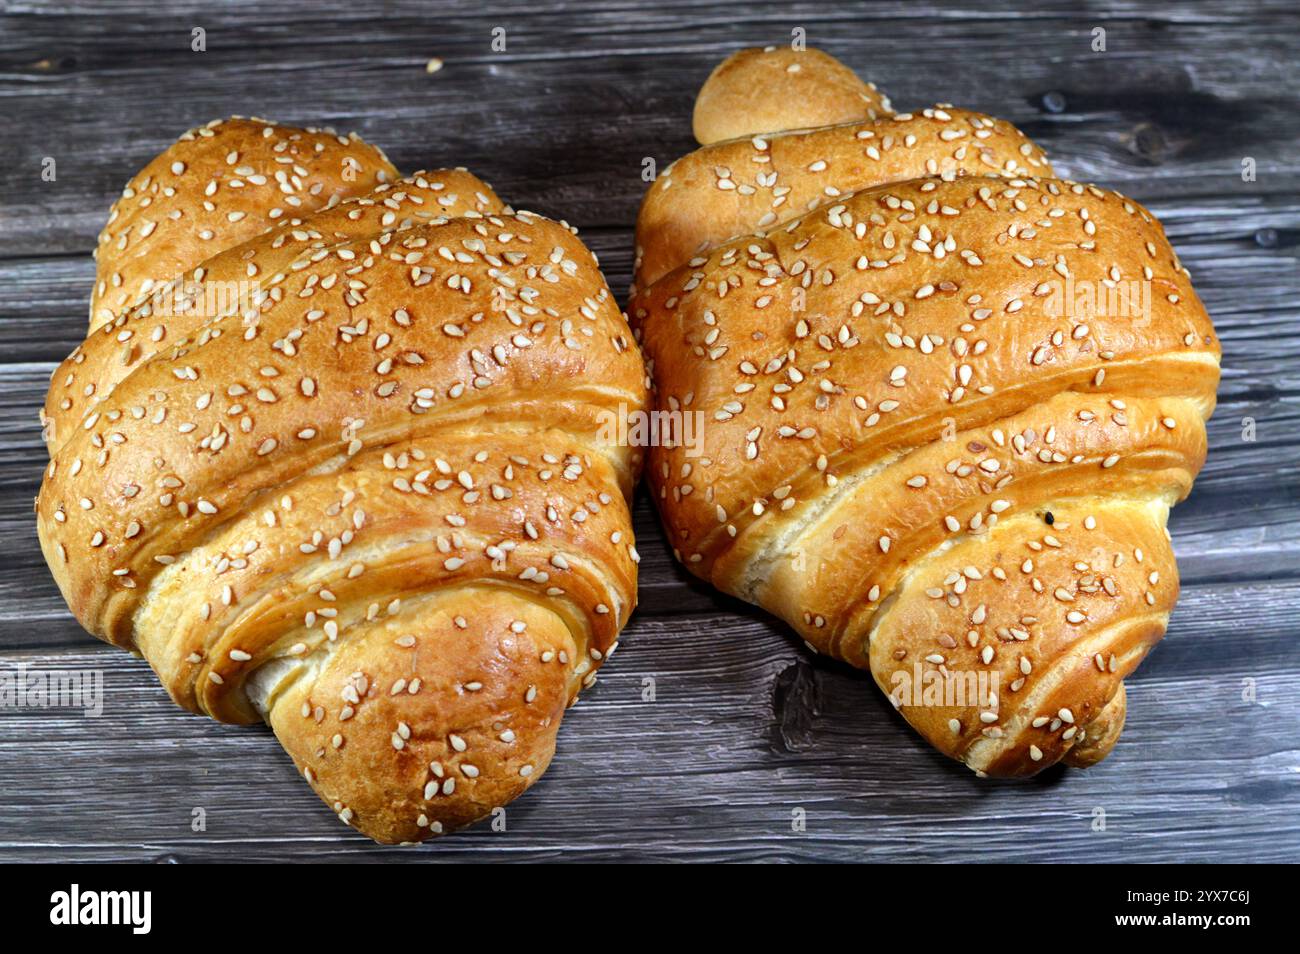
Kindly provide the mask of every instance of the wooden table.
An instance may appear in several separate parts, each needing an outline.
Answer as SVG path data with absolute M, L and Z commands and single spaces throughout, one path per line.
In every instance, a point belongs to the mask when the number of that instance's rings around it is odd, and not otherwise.
M 100 669 L 107 698 L 98 719 L 71 710 L 0 709 L 0 860 L 480 860 L 1300 860 L 1300 338 L 1300 110 L 1297 103 L 1300 20 L 1289 0 L 1223 4 L 1094 3 L 1085 15 L 1052 0 L 1006 14 L 979 4 L 740 4 L 606 0 L 594 4 L 326 2 L 293 17 L 260 2 L 0 2 L 0 507 L 0 667 Z M 665 163 L 689 150 L 692 97 L 712 66 L 736 47 L 788 41 L 794 27 L 880 85 L 903 108 L 949 101 L 1009 118 L 1045 147 L 1065 175 L 1117 188 L 1145 202 L 1163 221 L 1223 336 L 1224 373 L 1206 470 L 1171 520 L 1184 588 L 1168 637 L 1129 683 L 1129 724 L 1113 756 L 1091 771 L 1051 770 L 1030 783 L 982 782 L 934 752 L 901 722 L 865 675 L 812 656 L 779 623 L 692 580 L 674 565 L 647 501 L 638 502 L 642 602 L 600 683 L 565 720 L 558 758 L 543 781 L 509 809 L 504 833 L 484 825 L 415 850 L 380 849 L 342 826 L 298 778 L 267 729 L 223 726 L 176 710 L 144 663 L 92 641 L 69 616 L 38 551 L 31 506 L 45 459 L 36 418 L 51 370 L 82 338 L 93 271 L 90 253 L 111 201 L 129 177 L 184 129 L 216 117 L 243 113 L 355 131 L 386 149 L 399 168 L 466 164 L 511 202 L 579 225 L 620 295 L 627 288 L 643 157 Z M 193 29 L 205 30 L 206 52 L 192 51 Z M 42 180 L 44 158 L 56 160 L 57 180 Z M 206 831 L 191 831 L 194 809 L 205 810 Z M 1095 29 L 1105 30 L 1105 52 L 1093 51 Z

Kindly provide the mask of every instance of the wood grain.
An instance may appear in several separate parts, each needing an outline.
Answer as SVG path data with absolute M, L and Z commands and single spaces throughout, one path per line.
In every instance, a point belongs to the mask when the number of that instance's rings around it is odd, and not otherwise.
M 1300 22 L 1292 3 L 1257 0 L 1241 5 L 1101 3 L 1078 15 L 1072 3 L 1039 0 L 1008 13 L 973 4 L 745 4 L 603 0 L 594 4 L 322 2 L 290 15 L 256 2 L 7 3 L 0 4 L 0 105 L 5 147 L 0 180 L 0 667 L 102 672 L 104 713 L 0 707 L 0 860 L 217 860 L 1250 861 L 1300 861 L 1300 411 L 1300 112 L 1297 101 Z M 1184 588 L 1168 637 L 1130 682 L 1129 726 L 1111 759 L 1086 772 L 1055 769 L 1029 783 L 980 782 L 911 734 L 864 675 L 810 655 L 776 621 L 691 579 L 673 563 L 647 500 L 639 500 L 635 526 L 643 555 L 641 605 L 601 683 L 565 719 L 558 758 L 542 782 L 507 810 L 505 832 L 486 824 L 416 850 L 379 849 L 340 826 L 296 776 L 268 730 L 222 726 L 177 711 L 142 662 L 93 642 L 68 615 L 39 555 L 30 508 L 45 460 L 35 418 L 51 369 L 82 338 L 93 265 L 89 255 L 110 202 L 130 175 L 185 128 L 218 116 L 243 113 L 356 130 L 385 148 L 400 168 L 464 164 L 489 180 L 510 202 L 576 223 L 620 293 L 631 278 L 631 238 L 645 156 L 664 164 L 689 149 L 693 92 L 719 58 L 743 45 L 786 42 L 796 26 L 910 108 L 946 100 L 1010 118 L 1046 147 L 1063 173 L 1118 188 L 1148 204 L 1163 221 L 1224 338 L 1224 374 L 1207 467 L 1171 522 Z M 192 28 L 206 29 L 207 52 L 190 51 Z M 1093 28 L 1106 29 L 1107 52 L 1091 52 Z M 41 180 L 44 158 L 56 160 L 56 181 Z M 490 45 L 496 27 L 507 31 L 504 52 Z M 1242 159 L 1254 160 L 1255 181 L 1242 181 Z M 191 830 L 194 809 L 205 811 L 206 830 Z

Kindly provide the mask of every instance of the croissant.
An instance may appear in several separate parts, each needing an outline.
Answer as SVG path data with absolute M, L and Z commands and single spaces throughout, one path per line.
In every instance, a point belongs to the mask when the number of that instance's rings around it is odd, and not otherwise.
M 695 128 L 703 147 L 663 170 L 644 199 L 637 227 L 636 276 L 629 311 L 653 378 L 660 414 L 698 419 L 703 439 L 652 448 L 646 471 L 675 555 L 696 575 L 783 618 L 813 649 L 867 670 L 911 725 L 941 752 L 988 776 L 1028 776 L 1056 762 L 1090 766 L 1112 750 L 1126 717 L 1124 681 L 1163 634 L 1179 589 L 1166 521 L 1169 508 L 1187 495 L 1206 454 L 1205 422 L 1214 408 L 1221 350 L 1210 321 L 1157 220 L 1138 203 L 1102 188 L 1057 179 L 1043 152 L 1006 121 L 944 105 L 905 115 L 823 53 L 768 49 L 743 51 L 714 70 L 696 101 Z
M 641 467 L 637 450 L 604 439 L 611 417 L 644 409 L 649 388 L 638 349 L 592 255 L 567 226 L 505 206 L 487 185 L 464 170 L 435 170 L 401 178 L 381 152 L 355 137 L 235 118 L 188 132 L 130 181 L 100 238 L 90 335 L 54 373 L 42 420 L 51 458 L 35 508 L 43 552 L 69 607 L 90 633 L 145 657 L 178 705 L 226 722 L 269 724 L 299 770 L 343 821 L 382 843 L 413 842 L 468 824 L 513 800 L 541 776 L 553 756 L 561 717 L 612 651 L 635 603 L 637 559 L 627 500 Z

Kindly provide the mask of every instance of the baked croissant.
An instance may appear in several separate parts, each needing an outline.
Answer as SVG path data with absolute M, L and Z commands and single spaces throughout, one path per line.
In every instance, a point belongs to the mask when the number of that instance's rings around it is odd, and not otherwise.
M 268 722 L 301 772 L 341 819 L 380 842 L 413 842 L 472 822 L 517 797 L 541 775 L 552 757 L 562 713 L 610 654 L 634 604 L 637 562 L 627 501 L 640 467 L 636 451 L 605 440 L 611 417 L 644 408 L 648 387 L 639 351 L 592 255 L 566 226 L 506 207 L 488 186 L 464 170 L 437 170 L 401 178 L 381 152 L 354 137 L 236 118 L 186 133 L 128 184 L 100 241 L 90 335 L 54 373 L 43 417 L 51 461 L 36 505 L 44 556 L 72 611 L 91 633 L 146 658 L 176 703 L 226 722 Z
M 1211 322 L 1157 221 L 1138 203 L 1097 187 L 1058 180 L 1040 149 L 1004 121 L 945 105 L 898 115 L 872 86 L 847 87 L 843 67 L 812 51 L 748 50 L 720 65 L 701 90 L 694 123 L 703 147 L 664 170 L 645 197 L 637 228 L 637 273 L 630 310 L 664 413 L 699 415 L 703 444 L 656 447 L 648 464 L 650 483 L 676 555 L 693 573 L 780 616 L 818 651 L 867 669 L 911 724 L 938 750 L 989 776 L 1029 775 L 1058 761 L 1086 767 L 1112 750 L 1125 717 L 1124 680 L 1163 634 L 1179 588 L 1166 522 L 1169 507 L 1187 495 L 1206 453 L 1205 421 L 1214 407 L 1220 351 Z

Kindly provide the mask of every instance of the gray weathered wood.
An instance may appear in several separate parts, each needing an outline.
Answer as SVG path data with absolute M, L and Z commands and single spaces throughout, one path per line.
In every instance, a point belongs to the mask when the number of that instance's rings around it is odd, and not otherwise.
M 1300 20 L 1289 1 L 1257 0 L 1241 5 L 1104 2 L 1081 14 L 1065 0 L 1040 0 L 1012 13 L 975 4 L 644 4 L 634 0 L 453 4 L 327 0 L 291 14 L 258 2 L 3 3 L 0 14 L 0 539 L 0 666 L 102 671 L 105 713 L 0 708 L 0 860 L 929 860 L 1300 861 L 1300 360 L 1300 111 L 1297 102 Z M 795 27 L 881 85 L 904 107 L 946 100 L 1004 115 L 1045 145 L 1063 172 L 1125 190 L 1162 217 L 1224 339 L 1224 374 L 1206 469 L 1171 521 L 1184 590 L 1168 637 L 1130 682 L 1130 721 L 1114 756 L 1088 772 L 1052 770 L 1030 783 L 982 782 L 930 750 L 893 713 L 865 674 L 810 656 L 777 621 L 690 578 L 674 564 L 644 495 L 635 518 L 643 559 L 640 607 L 602 680 L 566 718 L 558 757 L 543 781 L 508 809 L 505 833 L 482 826 L 416 850 L 379 849 L 341 826 L 299 780 L 268 730 L 223 726 L 177 711 L 143 662 L 93 642 L 71 620 L 38 552 L 30 506 L 45 462 L 35 419 L 51 369 L 81 338 L 93 268 L 89 255 L 110 201 L 129 176 L 186 127 L 234 112 L 354 129 L 384 147 L 399 166 L 464 165 L 487 177 L 509 201 L 578 224 L 620 294 L 627 286 L 643 156 L 666 162 L 689 149 L 692 95 L 717 60 L 739 46 L 786 41 Z M 190 52 L 191 28 L 207 30 L 208 52 Z M 1107 53 L 1090 51 L 1092 28 L 1107 30 Z M 56 159 L 57 181 L 41 181 L 42 158 Z M 506 28 L 506 51 L 489 47 L 493 27 Z M 191 831 L 193 809 L 206 810 L 206 832 Z M 807 832 L 792 831 L 794 811 L 806 811 Z M 1046 93 L 1059 93 L 1063 112 L 1045 108 Z M 1257 167 L 1255 182 L 1241 180 L 1245 158 Z M 447 65 L 431 76 L 423 66 L 434 55 Z

